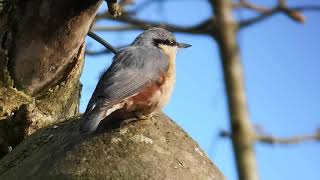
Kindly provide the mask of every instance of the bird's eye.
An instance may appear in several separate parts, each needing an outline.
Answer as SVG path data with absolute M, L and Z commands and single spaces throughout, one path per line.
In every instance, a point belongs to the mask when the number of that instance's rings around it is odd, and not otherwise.
M 169 42 L 170 45 L 174 46 L 175 45 L 175 41 L 171 40 Z
M 158 39 L 154 39 L 154 43 L 157 47 L 158 46 L 162 44 L 163 45 L 176 46 L 177 44 L 175 40 L 165 39 L 167 40 Z

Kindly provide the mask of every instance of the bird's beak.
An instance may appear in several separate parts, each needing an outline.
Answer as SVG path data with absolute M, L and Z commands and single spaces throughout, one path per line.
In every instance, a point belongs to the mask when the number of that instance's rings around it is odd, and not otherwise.
M 177 43 L 178 48 L 187 48 L 192 46 L 193 45 L 182 43 Z

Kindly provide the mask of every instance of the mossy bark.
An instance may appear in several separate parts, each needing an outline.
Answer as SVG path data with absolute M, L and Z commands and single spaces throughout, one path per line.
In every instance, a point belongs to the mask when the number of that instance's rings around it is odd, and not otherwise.
M 187 179 L 208 179 L 217 180 L 224 179 L 223 175 L 207 157 L 194 141 L 175 124 L 163 114 L 159 114 L 155 119 L 135 122 L 116 128 L 120 124 L 107 125 L 101 124 L 100 129 L 95 133 L 87 135 L 79 134 L 79 119 L 78 111 L 81 86 L 79 80 L 83 65 L 84 45 L 84 39 L 92 23 L 101 0 L 87 0 L 83 1 L 71 0 L 49 0 L 45 1 L 39 0 L 0 0 L 0 158 L 0 179 Z
M 1 160 L 0 167 L 0 179 L 34 179 L 104 179 L 161 180 L 169 179 L 174 180 L 221 180 L 225 179 L 222 174 L 201 149 L 187 134 L 172 121 L 161 112 L 155 116 L 153 120 L 146 120 L 136 121 L 118 128 L 116 124 L 113 127 L 108 124 L 108 128 L 101 126 L 97 133 L 86 135 L 79 134 L 79 118 L 74 118 L 69 121 L 61 123 L 34 134 Z
M 75 0 L 49 0 L 45 1 L 37 0 L 26 1 L 20 0 L 15 0 L 7 1 L 5 0 L 0 2 L 0 157 L 4 155 L 25 138 L 37 130 L 57 122 L 78 114 L 81 85 L 79 81 L 83 65 L 84 46 L 83 42 L 95 16 L 98 7 L 101 2 L 100 0 L 88 0 L 79 2 Z

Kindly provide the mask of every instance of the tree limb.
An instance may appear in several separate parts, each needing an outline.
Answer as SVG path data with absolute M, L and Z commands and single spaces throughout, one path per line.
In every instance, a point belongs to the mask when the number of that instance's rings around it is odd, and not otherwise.
M 254 4 L 249 2 L 250 1 L 245 0 L 241 0 L 237 3 L 234 3 L 233 6 L 234 9 L 244 8 L 253 10 L 258 12 L 263 13 L 269 10 L 268 8 Z
M 86 49 L 85 52 L 86 55 L 93 56 L 106 54 L 110 54 L 113 53 L 109 50 L 105 49 L 97 51 L 88 49 Z
M 283 7 L 277 6 L 266 11 L 255 17 L 241 21 L 239 23 L 239 27 L 242 28 L 248 27 L 268 18 L 278 13 L 282 13 L 286 14 L 289 18 L 297 22 L 303 23 L 304 21 L 305 23 L 305 18 L 301 13 L 301 12 L 306 11 L 319 11 L 320 13 L 320 5 L 303 5 L 305 6 L 289 7 Z
M 98 36 L 98 35 L 91 31 L 89 31 L 88 36 L 95 40 L 101 44 L 111 52 L 115 54 L 116 54 L 118 50 L 115 48 L 109 43 L 105 40 Z
M 270 135 L 256 133 L 254 138 L 256 142 L 258 142 L 266 144 L 297 144 L 309 141 L 320 141 L 320 129 L 319 129 L 313 134 L 304 135 L 300 135 L 289 137 L 277 137 Z M 220 133 L 220 137 L 229 138 L 231 138 L 231 133 L 225 130 L 221 130 Z
M 234 19 L 232 13 L 232 0 L 210 0 L 213 12 L 215 15 L 217 31 L 216 39 L 218 43 L 222 66 L 223 70 L 226 89 L 227 94 L 228 108 L 230 112 L 230 119 L 232 143 L 238 172 L 239 180 L 259 180 L 254 149 L 254 142 L 252 136 L 253 128 L 249 118 L 249 114 L 247 104 L 242 66 L 240 57 L 239 46 L 236 35 L 237 29 L 237 23 Z
M 110 32 L 115 31 L 113 32 L 126 31 L 135 30 L 139 30 L 144 29 L 138 26 L 134 25 L 129 24 L 131 25 L 112 26 L 94 26 L 91 28 L 95 31 L 103 31 L 107 32 L 106 31 Z
M 105 124 L 101 123 L 98 132 L 88 135 L 80 135 L 78 131 L 81 117 L 74 117 L 56 125 L 37 132 L 4 158 L 0 160 L 0 179 L 7 180 L 34 179 L 67 179 L 71 180 L 80 179 L 167 179 L 175 180 L 186 179 L 195 179 L 226 180 L 221 172 L 209 159 L 197 144 L 177 125 L 170 119 L 162 113 L 158 113 L 153 116 L 154 120 L 149 119 L 125 124 L 119 128 L 121 121 L 113 124 Z
M 302 135 L 290 137 L 285 138 L 270 136 L 272 135 L 257 135 L 256 137 L 256 141 L 267 144 L 297 144 L 308 141 L 320 141 L 320 131 L 319 129 L 316 133 L 308 135 Z
M 114 53 L 108 49 L 96 50 L 92 50 L 87 48 L 85 51 L 85 54 L 91 56 L 101 55 L 106 54 L 116 54 Z M 124 46 L 115 47 L 115 49 L 121 49 L 128 46 L 129 45 L 122 45 Z
M 107 19 L 124 23 L 125 23 L 129 25 L 112 28 L 100 26 L 91 28 L 94 31 L 116 31 L 137 30 L 144 30 L 148 29 L 152 27 L 161 27 L 166 29 L 172 32 L 191 33 L 194 34 L 208 34 L 215 33 L 216 29 L 214 25 L 214 21 L 211 17 L 197 24 L 189 26 L 182 26 L 165 23 L 149 21 L 147 21 L 124 15 L 120 17 L 116 18 L 112 17 L 105 13 L 101 14 L 97 14 L 96 20 Z

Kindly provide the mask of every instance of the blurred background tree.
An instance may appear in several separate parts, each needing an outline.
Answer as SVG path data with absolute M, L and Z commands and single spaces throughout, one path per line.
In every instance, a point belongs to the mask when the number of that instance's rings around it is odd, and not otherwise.
M 156 26 L 163 27 L 175 33 L 179 41 L 192 44 L 193 48 L 181 52 L 177 59 L 177 84 L 171 102 L 164 111 L 178 122 L 204 149 L 229 179 L 253 180 L 260 179 L 320 179 L 318 163 L 319 144 L 315 142 L 307 143 L 302 146 L 290 145 L 290 148 L 283 146 L 269 146 L 275 144 L 294 144 L 306 141 L 320 140 L 319 126 L 320 88 L 319 64 L 318 59 L 320 36 L 319 16 L 320 5 L 311 0 L 301 1 L 292 1 L 278 0 L 268 1 L 254 0 L 250 1 L 212 0 L 185 1 L 175 0 L 123 0 L 119 2 L 123 10 L 122 16 L 115 18 L 108 15 L 106 6 L 102 6 L 96 18 L 96 23 L 92 26 L 92 31 L 96 32 L 118 48 L 128 45 L 141 30 Z M 99 78 L 99 74 L 111 63 L 112 54 L 89 39 L 86 52 L 87 56 L 81 80 L 83 85 L 80 111 L 84 110 Z M 231 141 L 227 141 L 219 137 L 230 137 Z

